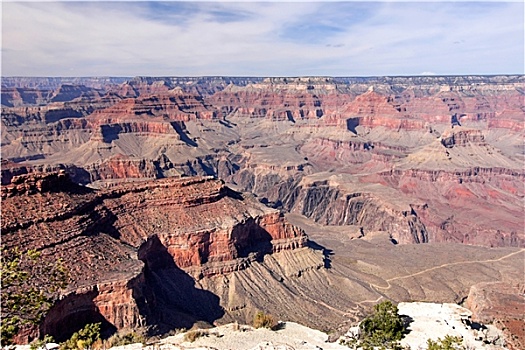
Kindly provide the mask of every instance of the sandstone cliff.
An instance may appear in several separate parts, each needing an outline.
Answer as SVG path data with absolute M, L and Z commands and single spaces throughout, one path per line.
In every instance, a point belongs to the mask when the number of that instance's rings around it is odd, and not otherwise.
M 525 287 L 522 281 L 509 282 L 496 282 L 480 283 L 471 287 L 466 303 L 469 308 L 473 311 L 473 321 L 480 322 L 492 323 L 503 329 L 506 335 L 508 349 L 522 349 L 525 345 L 525 322 L 523 318 L 525 307 L 525 302 L 523 298 Z
M 494 246 L 523 246 L 525 238 L 521 223 L 523 191 L 520 182 L 523 178 L 523 76 L 466 77 L 397 77 L 351 78 L 310 77 L 290 78 L 239 78 L 217 77 L 193 78 L 161 77 L 136 77 L 125 81 L 102 79 L 8 79 L 5 102 L 2 107 L 2 158 L 2 180 L 5 184 L 13 175 L 49 169 L 66 169 L 74 181 L 98 187 L 124 179 L 176 177 L 184 175 L 212 175 L 223 179 L 240 190 L 253 192 L 262 203 L 311 216 L 319 222 L 363 227 L 364 232 L 394 229 L 392 224 L 379 224 L 374 208 L 395 207 L 395 197 L 411 197 L 401 210 L 376 209 L 391 220 L 419 232 L 415 239 L 396 238 L 399 242 L 448 241 Z M 323 172 L 356 176 L 349 182 L 378 185 L 364 192 L 357 188 L 350 191 L 332 189 L 340 194 L 329 197 L 342 204 L 344 195 L 358 194 L 353 200 L 366 205 L 370 210 L 348 213 L 349 220 L 344 220 L 343 210 L 315 197 L 315 193 L 300 184 L 304 177 Z M 310 206 L 311 210 L 301 210 L 294 199 L 300 194 Z M 417 213 L 417 219 L 404 213 Z M 389 190 L 388 199 L 381 194 Z
M 522 261 L 513 246 L 525 246 L 523 223 L 523 86 L 524 76 L 463 77 L 289 78 L 168 77 L 104 78 L 2 78 L 2 217 L 2 245 L 39 248 L 45 259 L 64 258 L 73 274 L 70 287 L 52 310 L 39 330 L 66 337 L 63 325 L 102 321 L 106 332 L 129 326 L 143 326 L 160 333 L 176 327 L 190 327 L 195 322 L 250 321 L 255 310 L 264 310 L 282 318 L 329 330 L 357 318 L 365 308 L 384 297 L 396 300 L 460 301 L 474 283 L 517 278 Z M 268 206 L 289 212 L 314 233 L 322 246 L 307 241 L 304 233 Z M 222 178 L 230 187 L 208 177 L 186 178 L 189 174 Z M 65 171 L 59 175 L 36 175 L 43 171 Z
M 2 245 L 7 248 L 36 249 L 42 252 L 44 259 L 51 260 L 61 258 L 70 272 L 71 282 L 59 301 L 50 311 L 39 330 L 62 339 L 71 331 L 85 323 L 103 321 L 105 332 L 126 327 L 155 326 L 165 330 L 175 326 L 185 327 L 199 319 L 211 322 L 225 314 L 216 296 L 195 286 L 194 277 L 198 280 L 245 269 L 269 254 L 306 247 L 307 239 L 303 231 L 289 224 L 279 212 L 265 207 L 250 197 L 230 190 L 221 181 L 210 178 L 184 178 L 132 183 L 97 191 L 78 186 L 70 182 L 65 172 L 45 174 L 23 175 L 13 177 L 10 184 L 2 187 Z M 203 303 L 193 306 L 176 298 L 199 300 Z M 168 313 L 161 305 L 170 305 Z

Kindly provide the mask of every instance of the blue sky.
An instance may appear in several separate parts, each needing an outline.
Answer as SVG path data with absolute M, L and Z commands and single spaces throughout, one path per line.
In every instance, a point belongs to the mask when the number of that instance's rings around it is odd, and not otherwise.
M 155 1 L 23 2 L 4 1 L 2 5 L 2 76 L 192 76 L 215 75 L 240 76 L 298 76 L 319 75 L 328 76 L 502 74 L 524 74 L 524 5 L 523 1 L 503 2 L 442 2 L 387 1 L 350 2 L 334 1 L 253 2 Z

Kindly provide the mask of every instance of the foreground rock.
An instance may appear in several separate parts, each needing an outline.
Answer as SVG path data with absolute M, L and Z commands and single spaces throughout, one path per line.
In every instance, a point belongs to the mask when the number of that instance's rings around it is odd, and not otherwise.
M 525 348 L 525 287 L 523 282 L 489 282 L 477 284 L 471 287 L 466 303 L 473 312 L 473 320 L 484 323 L 488 322 L 493 323 L 503 330 L 503 332 L 506 336 L 509 349 L 521 349 Z
M 340 345 L 338 341 L 329 341 L 329 334 L 292 322 L 282 322 L 278 330 L 273 331 L 265 328 L 256 329 L 248 325 L 230 324 L 217 327 L 204 329 L 196 329 L 165 338 L 153 345 L 134 344 L 112 348 L 126 350 L 158 349 L 173 350 L 195 349 L 270 350 L 299 350 L 316 349 L 337 350 L 350 349 L 346 346 Z M 442 304 L 414 302 L 398 304 L 399 313 L 409 319 L 408 332 L 401 341 L 401 345 L 413 349 L 426 349 L 428 339 L 437 340 L 448 335 L 461 338 L 463 346 L 472 349 L 502 350 L 512 348 L 507 346 L 501 330 L 493 326 L 473 322 L 471 318 L 472 312 L 456 304 Z M 24 349 L 20 346 L 18 350 Z
M 435 341 L 439 338 L 443 339 L 447 335 L 459 337 L 463 340 L 462 345 L 468 348 L 477 349 L 506 349 L 506 343 L 502 331 L 494 326 L 477 323 L 472 320 L 472 312 L 466 308 L 453 304 L 416 303 L 399 303 L 398 308 L 400 314 L 409 316 L 412 320 L 408 328 L 409 332 L 400 343 L 403 345 L 407 345 L 414 349 L 426 348 L 427 339 L 431 339 Z
M 194 342 L 190 342 L 185 339 L 185 333 L 175 336 L 169 337 L 161 341 L 160 347 L 168 349 L 172 346 L 183 349 L 187 348 L 224 349 L 266 349 L 270 350 L 317 349 L 330 349 L 337 350 L 348 349 L 348 347 L 333 343 L 328 342 L 328 335 L 320 331 L 306 327 L 297 323 L 289 322 L 284 322 L 280 330 L 274 331 L 264 328 L 255 329 L 249 326 L 231 324 L 203 331 L 208 334 L 198 338 Z

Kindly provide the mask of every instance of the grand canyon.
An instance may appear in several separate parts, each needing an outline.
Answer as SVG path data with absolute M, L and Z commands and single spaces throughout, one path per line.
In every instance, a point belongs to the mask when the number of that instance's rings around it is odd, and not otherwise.
M 22 327 L 15 338 L 19 344 L 48 333 L 61 342 L 86 323 L 101 322 L 104 335 L 123 329 L 142 329 L 152 336 L 200 324 L 221 325 L 233 322 L 250 323 L 257 310 L 335 335 L 334 340 L 362 319 L 378 301 L 457 303 L 471 309 L 474 321 L 494 324 L 503 330 L 509 350 L 525 347 L 525 267 L 524 188 L 525 78 L 522 74 L 493 76 L 335 77 L 258 77 L 2 78 L 1 110 L 2 249 L 38 250 L 44 262 L 62 261 L 70 275 L 67 287 L 54 295 L 55 302 L 39 324 Z M 35 276 L 34 285 L 45 287 L 45 276 Z

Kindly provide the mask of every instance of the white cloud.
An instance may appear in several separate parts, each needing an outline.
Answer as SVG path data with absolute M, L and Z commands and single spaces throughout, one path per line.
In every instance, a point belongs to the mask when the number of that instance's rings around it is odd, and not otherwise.
M 2 30 L 2 75 L 50 76 L 137 75 L 347 75 L 405 75 L 428 71 L 443 74 L 523 73 L 523 3 L 484 4 L 452 3 L 402 3 L 380 2 L 355 4 L 342 3 L 310 2 L 288 3 L 227 3 L 186 3 L 183 14 L 145 2 L 34 3 L 4 2 Z

